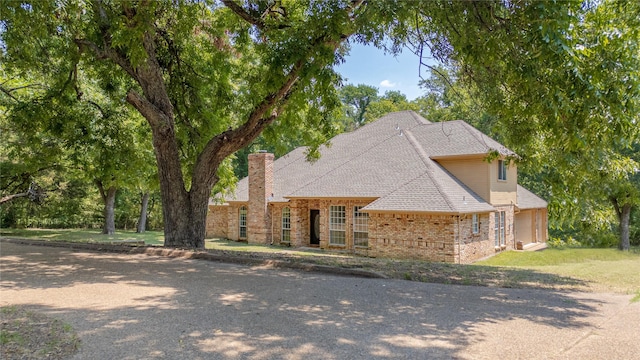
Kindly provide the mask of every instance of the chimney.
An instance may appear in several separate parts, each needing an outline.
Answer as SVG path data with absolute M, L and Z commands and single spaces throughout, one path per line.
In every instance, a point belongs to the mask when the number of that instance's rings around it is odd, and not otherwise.
M 270 223 L 270 215 L 268 211 L 268 200 L 273 194 L 273 170 L 274 154 L 262 150 L 259 152 L 248 155 L 248 161 L 249 169 L 248 173 L 249 189 L 249 197 L 247 219 L 247 237 L 248 243 L 267 244 L 271 242 Z

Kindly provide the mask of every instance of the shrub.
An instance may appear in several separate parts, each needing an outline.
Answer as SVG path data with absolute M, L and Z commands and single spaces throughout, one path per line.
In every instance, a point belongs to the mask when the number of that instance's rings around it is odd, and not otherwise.
M 582 245 L 579 241 L 575 240 L 572 236 L 569 236 L 564 239 L 560 237 L 555 237 L 551 236 L 547 241 L 547 245 L 551 248 L 562 248 L 569 247 L 573 248 L 577 247 L 581 247 Z

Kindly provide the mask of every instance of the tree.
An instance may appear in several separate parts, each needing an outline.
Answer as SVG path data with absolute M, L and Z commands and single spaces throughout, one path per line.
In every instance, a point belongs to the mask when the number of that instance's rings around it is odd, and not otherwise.
M 362 84 L 356 85 L 348 84 L 340 88 L 339 93 L 339 97 L 345 109 L 345 131 L 351 131 L 365 124 L 365 114 L 369 105 L 378 100 L 378 89 L 372 86 Z
M 418 110 L 417 106 L 414 102 L 409 102 L 405 95 L 398 91 L 386 91 L 384 95 L 377 100 L 370 103 L 365 114 L 365 123 L 373 121 L 381 117 L 390 112 L 393 112 L 405 110 Z
M 46 197 L 46 193 L 40 186 L 35 183 L 31 183 L 31 184 L 26 192 L 12 194 L 3 196 L 0 200 L 0 205 L 13 200 L 24 197 L 28 197 L 32 201 L 36 203 L 41 203 L 44 199 Z
M 592 95 L 580 72 L 573 72 L 579 23 L 591 9 L 583 9 L 580 3 L 566 2 L 512 1 L 470 2 L 431 1 L 419 2 L 360 0 L 241 2 L 232 0 L 210 1 L 66 2 L 53 1 L 2 2 L 3 63 L 14 70 L 37 69 L 43 58 L 54 59 L 37 70 L 70 73 L 76 68 L 85 68 L 104 90 L 119 82 L 129 90 L 121 96 L 146 119 L 152 136 L 162 196 L 166 246 L 203 248 L 208 198 L 212 188 L 219 183 L 221 166 L 229 155 L 250 144 L 263 130 L 270 138 L 304 130 L 312 154 L 334 129 L 330 121 L 326 121 L 339 103 L 335 90 L 340 80 L 330 67 L 348 51 L 347 39 L 383 47 L 389 38 L 391 53 L 408 43 L 432 47 L 431 52 L 443 62 L 455 60 L 495 103 L 512 105 L 514 117 L 502 111 L 499 115 L 523 140 L 535 142 L 538 132 L 567 129 L 570 135 L 548 138 L 556 142 L 567 141 L 573 149 L 578 149 L 582 117 L 592 129 L 603 123 L 598 115 L 585 117 L 585 110 L 571 114 L 565 106 L 553 100 L 538 106 L 531 99 L 554 99 L 575 90 L 577 95 Z M 589 138 L 611 139 L 632 124 L 618 109 L 607 107 L 614 122 Z M 591 96 L 579 102 L 591 109 Z M 546 82 L 549 65 L 556 74 Z M 544 80 L 540 90 L 535 90 L 540 78 Z M 72 86 L 73 78 L 59 86 Z M 395 104 L 389 98 L 384 106 Z
M 208 198 L 212 188 L 218 181 L 218 169 L 226 157 L 249 144 L 269 125 L 280 129 L 301 123 L 324 134 L 322 120 L 338 103 L 333 89 L 339 79 L 330 67 L 342 42 L 367 22 L 368 11 L 363 8 L 362 1 L 328 3 L 280 2 L 239 5 L 235 1 L 226 0 L 221 3 L 195 2 L 172 2 L 110 3 L 95 1 L 89 4 L 70 2 L 60 7 L 58 2 L 5 3 L 1 12 L 7 15 L 3 40 L 6 44 L 6 59 L 20 67 L 31 67 L 47 53 L 60 61 L 57 66 L 69 69 L 81 66 L 90 68 L 104 87 L 113 79 L 130 84 L 125 100 L 144 116 L 151 130 L 158 168 L 163 205 L 166 246 L 203 248 Z
M 461 75 L 458 67 L 452 65 L 448 68 L 441 66 L 429 67 L 428 76 L 420 81 L 420 86 L 425 89 L 426 93 L 412 102 L 418 107 L 418 112 L 430 121 L 437 122 L 455 120 L 464 120 L 478 129 L 502 142 L 502 136 L 499 132 L 500 128 L 496 127 L 497 117 L 489 113 L 486 107 L 479 99 L 477 87 L 473 84 L 459 81 Z
M 613 0 L 598 2 L 567 2 L 555 3 L 536 1 L 439 3 L 443 11 L 438 14 L 424 12 L 406 39 L 418 54 L 428 47 L 431 53 L 450 67 L 457 68 L 456 82 L 471 90 L 495 120 L 492 133 L 522 156 L 520 167 L 530 174 L 542 173 L 550 199 L 550 209 L 556 226 L 572 224 L 589 214 L 612 214 L 603 210 L 603 204 L 616 209 L 621 230 L 620 247 L 626 249 L 626 223 L 636 198 L 629 165 L 632 161 L 625 153 L 638 139 L 637 115 L 640 109 L 640 61 L 637 55 L 640 41 L 639 3 Z M 461 27 L 451 13 L 467 18 L 461 23 L 474 23 L 478 26 Z M 428 27 L 440 29 L 435 32 L 423 32 L 424 24 Z

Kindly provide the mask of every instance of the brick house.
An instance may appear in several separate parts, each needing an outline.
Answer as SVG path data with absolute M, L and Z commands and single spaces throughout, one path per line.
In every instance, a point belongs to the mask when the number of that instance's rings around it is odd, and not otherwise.
M 431 123 L 411 110 L 389 114 L 352 132 L 341 134 L 332 139 L 330 146 L 322 146 L 320 159 L 315 162 L 306 161 L 304 148 L 299 148 L 274 161 L 274 154 L 262 152 L 249 155 L 249 175 L 238 183 L 235 192 L 221 202 L 210 203 L 207 221 L 207 236 L 265 244 L 288 244 L 293 247 L 316 246 L 325 249 L 339 249 L 376 257 L 410 258 L 457 263 L 469 263 L 505 250 L 514 249 L 519 242 L 525 245 L 547 241 L 547 202 L 517 184 L 517 166 L 508 160 L 514 153 L 463 121 Z M 495 161 L 487 161 L 488 154 L 497 154 Z

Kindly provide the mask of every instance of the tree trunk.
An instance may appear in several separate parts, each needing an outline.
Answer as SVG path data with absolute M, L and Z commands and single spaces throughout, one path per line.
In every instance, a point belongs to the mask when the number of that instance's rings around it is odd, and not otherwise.
M 119 65 L 135 79 L 143 91 L 143 96 L 134 90 L 129 90 L 126 100 L 144 116 L 151 128 L 154 151 L 157 161 L 164 221 L 165 247 L 203 249 L 206 230 L 206 217 L 211 189 L 217 182 L 217 169 L 226 157 L 249 144 L 270 124 L 277 118 L 282 107 L 291 94 L 308 59 L 303 57 L 292 66 L 278 88 L 263 98 L 252 110 L 243 124 L 234 129 L 231 128 L 211 138 L 200 153 L 194 166 L 189 191 L 185 185 L 179 148 L 175 132 L 174 110 L 166 87 L 162 68 L 156 57 L 156 46 L 153 32 L 143 34 L 143 43 L 147 57 L 144 65 L 135 67 L 113 50 L 108 53 Z M 328 45 L 320 40 L 313 46 L 323 46 Z M 337 48 L 341 42 L 332 45 Z
M 610 196 L 609 198 L 613 205 L 617 216 L 619 221 L 619 240 L 618 249 L 625 251 L 630 251 L 630 233 L 629 229 L 630 217 L 632 206 L 632 204 L 623 202 L 622 205 L 618 198 L 614 196 Z
M 203 191 L 198 191 L 198 189 L 194 189 L 190 192 L 172 185 L 161 178 L 160 182 L 162 194 L 163 204 L 162 208 L 163 212 L 165 238 L 164 243 L 164 247 L 199 249 L 203 249 L 206 229 L 206 216 L 208 205 L 208 198 L 210 190 L 204 191 L 205 196 L 202 196 Z M 165 201 L 169 198 L 169 202 Z
M 106 195 L 104 212 L 105 220 L 103 231 L 103 234 L 107 234 L 111 235 L 115 233 L 115 213 L 114 209 L 115 205 L 115 197 L 117 189 L 112 185 L 107 191 Z
M 148 208 L 149 197 L 150 195 L 148 191 L 143 193 L 141 200 L 141 206 L 139 219 L 137 227 L 137 233 L 144 233 L 146 229 L 147 214 Z
M 629 228 L 631 208 L 631 204 L 626 204 L 621 207 L 619 216 L 620 226 L 620 240 L 618 248 L 621 250 L 628 251 L 630 250 L 630 232 Z
M 95 182 L 99 189 L 104 205 L 104 216 L 105 220 L 102 233 L 111 235 L 115 233 L 115 196 L 117 190 L 115 186 L 109 187 L 106 192 L 102 183 L 100 180 L 96 180 Z

